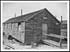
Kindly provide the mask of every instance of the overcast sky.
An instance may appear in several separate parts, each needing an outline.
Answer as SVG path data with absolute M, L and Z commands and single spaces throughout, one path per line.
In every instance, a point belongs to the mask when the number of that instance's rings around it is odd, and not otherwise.
M 7 2 L 3 3 L 3 10 L 2 8 L 3 12 L 2 15 L 3 13 L 2 17 L 3 15 L 2 19 L 3 21 L 7 21 L 6 20 L 15 16 L 15 12 L 17 17 L 18 16 L 21 15 L 21 8 L 23 11 L 23 15 L 27 13 L 33 12 L 44 8 L 48 9 L 50 13 L 51 12 L 55 17 L 56 15 L 56 17 L 59 21 L 61 18 L 59 17 L 63 16 L 63 20 L 66 20 L 67 18 L 67 3 L 65 2 L 57 2 L 59 1 L 55 2 L 19 2 L 15 1 L 17 2 Z

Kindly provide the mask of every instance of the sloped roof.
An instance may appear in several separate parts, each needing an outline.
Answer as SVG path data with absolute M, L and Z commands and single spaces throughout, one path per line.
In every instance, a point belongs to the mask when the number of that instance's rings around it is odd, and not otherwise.
M 41 12 L 46 11 L 53 16 L 54 19 L 58 22 L 59 22 L 49 11 L 45 8 L 40 10 L 39 10 L 31 13 L 20 16 L 12 18 L 3 23 L 3 24 L 8 23 L 18 22 L 22 22 L 23 20 L 23 22 L 28 20 L 32 18 L 34 16 Z

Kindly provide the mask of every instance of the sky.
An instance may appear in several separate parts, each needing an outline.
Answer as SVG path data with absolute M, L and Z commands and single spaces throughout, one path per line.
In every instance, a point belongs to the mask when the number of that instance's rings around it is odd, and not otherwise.
M 2 20 L 3 22 L 9 19 L 10 18 L 16 17 L 15 16 L 16 13 L 16 16 L 20 16 L 21 14 L 21 10 L 22 8 L 23 15 L 28 13 L 36 11 L 42 9 L 47 8 L 45 9 L 49 10 L 50 14 L 51 12 L 53 16 L 54 15 L 58 20 L 60 20 L 62 15 L 64 21 L 65 20 L 67 19 L 67 3 L 65 2 L 53 2 L 55 1 L 51 2 L 29 2 L 31 1 L 27 2 L 19 2 L 15 1 L 17 2 L 5 2 L 1 4 L 3 4 L 2 9 Z

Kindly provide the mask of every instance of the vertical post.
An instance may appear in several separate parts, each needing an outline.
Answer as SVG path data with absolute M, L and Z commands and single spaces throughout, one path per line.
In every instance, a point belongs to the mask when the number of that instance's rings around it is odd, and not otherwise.
M 61 18 L 60 30 L 62 29 L 62 15 Z M 60 38 L 60 47 L 62 47 L 62 38 Z M 62 35 L 63 34 L 59 35 L 62 36 Z
M 22 8 L 21 10 L 21 16 L 22 14 Z
M 20 32 L 20 40 L 21 40 L 21 34 L 22 32 Z M 22 9 L 21 9 L 21 16 L 22 16 Z M 21 28 L 21 27 L 18 27 Z M 19 25 L 20 26 L 20 25 Z

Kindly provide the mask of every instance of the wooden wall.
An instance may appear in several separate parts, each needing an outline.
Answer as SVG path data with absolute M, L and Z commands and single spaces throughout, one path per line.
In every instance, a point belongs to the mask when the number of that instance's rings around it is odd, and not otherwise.
M 48 25 L 48 34 L 52 33 L 55 34 L 60 35 L 60 23 L 56 21 L 58 20 L 54 19 L 57 17 L 54 17 L 51 15 L 46 11 L 44 11 L 43 14 L 43 16 L 47 17 L 47 19 L 45 19 L 44 18 L 43 23 L 47 23 Z M 57 23 L 58 23 L 58 24 L 57 25 Z
M 26 44 L 31 44 L 31 42 L 39 42 L 42 38 L 42 24 L 47 24 L 48 28 L 48 32 L 46 33 L 51 34 L 55 34 L 60 35 L 60 24 L 56 25 L 57 21 L 55 20 L 54 19 L 51 15 L 46 12 L 43 12 L 38 14 L 34 16 L 32 17 L 34 18 L 32 18 L 26 22 L 25 27 L 25 33 L 26 35 L 25 36 Z M 47 17 L 45 19 L 42 17 Z
M 10 23 L 2 25 L 4 26 L 3 29 L 3 33 L 4 31 L 7 37 L 10 35 L 11 35 L 15 38 L 23 42 L 24 44 L 24 40 L 25 30 L 25 22 L 21 22 L 21 24 L 19 26 L 18 23 Z
M 43 36 L 42 31 L 42 24 L 47 24 L 48 30 L 47 29 L 48 32 L 46 33 L 51 34 L 51 33 L 54 34 L 60 35 L 60 24 L 56 25 L 57 22 L 58 24 L 57 20 L 53 19 L 55 18 L 47 12 L 46 11 L 42 11 L 44 12 L 41 12 L 38 14 L 34 16 L 30 16 L 33 17 L 29 20 L 25 22 L 16 23 L 12 23 L 6 24 L 4 25 L 5 29 L 4 27 L 5 30 L 4 30 L 7 35 L 11 35 L 17 39 L 23 42 L 23 44 L 25 40 L 25 44 L 31 44 L 33 42 L 39 42 L 42 38 L 42 34 Z M 45 18 L 44 19 L 44 17 L 45 17 Z M 21 25 L 18 25 L 19 24 Z
M 26 39 L 25 37 L 26 43 L 27 44 L 31 44 L 32 42 L 36 43 L 40 42 L 40 41 L 42 38 L 42 22 L 41 15 L 37 15 L 35 16 L 26 22 L 25 27 L 25 32 L 26 36 L 25 34 Z

